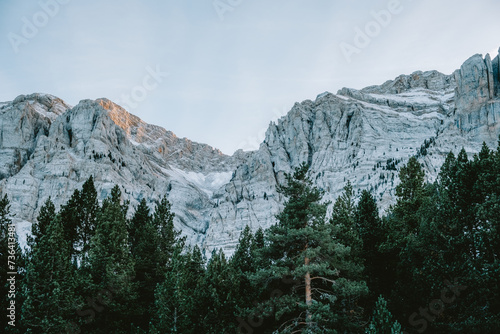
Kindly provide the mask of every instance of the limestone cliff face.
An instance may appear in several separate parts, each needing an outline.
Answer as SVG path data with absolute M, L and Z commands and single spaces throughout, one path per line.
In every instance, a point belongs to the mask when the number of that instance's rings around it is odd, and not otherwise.
M 493 60 L 492 62 L 493 78 L 494 85 L 495 97 L 500 97 L 500 56 L 496 56 Z M 499 48 L 499 52 L 500 54 L 500 50 Z
M 66 111 L 70 107 L 61 100 L 49 95 L 33 94 L 26 96 L 21 96 L 17 98 L 11 103 L 0 103 L 0 180 L 14 175 L 19 172 L 26 163 L 33 152 L 37 141 L 42 136 L 48 134 L 50 126 L 57 116 Z
M 398 181 L 398 170 L 413 155 L 417 155 L 425 170 L 429 182 L 435 179 L 446 156 L 450 151 L 457 152 L 463 147 L 470 153 L 478 152 L 483 141 L 495 148 L 499 133 L 499 101 L 494 93 L 498 88 L 498 56 L 492 63 L 488 55 L 485 59 L 477 55 L 468 60 L 460 69 L 450 76 L 435 71 L 421 72 L 400 76 L 379 86 L 374 86 L 359 90 L 344 88 L 335 95 L 328 93 L 321 94 L 314 100 L 295 104 L 291 111 L 276 123 L 270 125 L 261 147 L 242 165 L 237 168 L 230 183 L 217 193 L 219 199 L 218 206 L 213 210 L 204 245 L 208 250 L 222 246 L 230 253 L 241 230 L 248 224 L 254 229 L 260 226 L 267 227 L 272 224 L 283 202 L 283 198 L 276 191 L 276 185 L 283 181 L 283 173 L 289 173 L 303 161 L 311 163 L 311 175 L 317 185 L 326 191 L 325 200 L 334 201 L 349 180 L 356 191 L 369 188 L 376 197 L 382 211 L 394 202 L 394 188 Z
M 174 134 L 160 127 L 147 124 L 107 99 L 84 100 L 71 109 L 65 105 L 67 110 L 53 115 L 47 106 L 35 104 L 38 109 L 30 107 L 41 94 L 17 97 L 13 102 L 3 104 L 1 118 L 3 140 L 0 152 L 11 159 L 0 159 L 0 170 L 5 171 L 0 183 L 0 192 L 8 194 L 11 199 L 12 208 L 23 234 L 29 229 L 41 206 L 50 196 L 57 206 L 65 203 L 74 190 L 80 188 L 90 174 L 94 176 L 100 200 L 106 198 L 115 184 L 121 185 L 124 199 L 129 199 L 134 206 L 144 197 L 152 207 L 162 195 L 167 195 L 176 214 L 176 227 L 182 230 L 191 243 L 201 243 L 208 226 L 208 213 L 213 207 L 212 192 L 228 181 L 239 159 L 224 155 L 219 151 L 208 146 L 177 138 Z M 20 163 L 13 160 L 21 153 Z
M 461 69 L 455 72 L 455 77 L 457 82 L 456 93 L 456 107 L 458 111 L 463 112 L 472 113 L 476 111 L 488 101 L 494 97 L 492 65 L 491 59 L 489 55 L 484 59 L 481 55 L 475 55 L 467 60 L 462 66 Z
M 114 184 L 122 185 L 123 197 L 135 205 L 144 197 L 152 207 L 160 196 L 167 195 L 176 214 L 175 224 L 188 238 L 188 243 L 200 245 L 208 252 L 215 248 L 222 248 L 231 255 L 245 224 L 255 229 L 272 225 L 285 199 L 276 191 L 276 186 L 284 181 L 284 173 L 289 173 L 303 161 L 310 163 L 312 180 L 325 191 L 325 200 L 334 201 L 348 180 L 352 183 L 355 190 L 370 189 L 376 197 L 382 210 L 393 203 L 398 170 L 413 155 L 417 155 L 430 181 L 435 179 L 448 152 L 457 152 L 463 147 L 470 153 L 478 152 L 483 141 L 492 147 L 496 146 L 499 134 L 500 106 L 500 57 L 474 55 L 461 68 L 449 76 L 433 71 L 402 75 L 379 86 L 372 86 L 359 90 L 344 88 L 335 94 L 323 93 L 314 100 L 295 104 L 288 114 L 269 126 L 264 141 L 258 150 L 251 152 L 238 152 L 230 157 L 207 145 L 192 142 L 160 127 L 146 123 L 107 99 L 83 100 L 73 108 L 51 95 L 35 94 L 17 97 L 13 102 L 0 103 L 0 191 L 9 195 L 21 235 L 26 234 L 44 202 L 49 196 L 60 206 L 90 175 L 94 176 L 100 199 L 107 197 Z
M 454 74 L 457 82 L 457 86 L 455 90 L 455 97 L 456 127 L 466 132 L 481 136 L 487 134 L 494 134 L 498 128 L 498 122 L 500 119 L 500 112 L 499 95 L 500 87 L 499 56 L 496 56 L 492 62 L 489 54 L 484 58 L 480 55 L 476 55 L 470 58 Z

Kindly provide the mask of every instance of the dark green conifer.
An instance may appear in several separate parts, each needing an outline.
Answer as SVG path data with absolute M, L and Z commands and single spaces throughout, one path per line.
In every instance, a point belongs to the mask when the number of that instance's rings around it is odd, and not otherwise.
M 109 333 L 124 333 L 130 330 L 131 317 L 135 311 L 136 290 L 133 283 L 134 275 L 134 261 L 130 251 L 128 236 L 126 214 L 129 203 L 121 204 L 121 192 L 116 185 L 111 192 L 111 197 L 104 200 L 101 212 L 98 217 L 94 237 L 92 238 L 89 255 L 93 285 L 93 296 L 105 293 L 107 300 L 96 309 L 95 320 L 88 326 L 93 330 L 98 330 Z
M 311 332 L 332 332 L 335 327 L 347 325 L 343 322 L 350 310 L 339 313 L 334 304 L 346 297 L 354 297 L 366 292 L 366 286 L 362 283 L 356 282 L 340 273 L 358 272 L 363 268 L 352 262 L 350 256 L 350 247 L 339 242 L 336 237 L 340 237 L 339 229 L 332 224 L 326 223 L 326 204 L 320 203 L 323 193 L 313 186 L 307 175 L 308 166 L 303 163 L 292 175 L 286 175 L 287 184 L 278 188 L 288 199 L 282 212 L 277 217 L 279 222 L 270 228 L 266 235 L 268 243 L 264 256 L 269 259 L 270 265 L 257 271 L 252 277 L 259 284 L 264 284 L 268 292 L 274 292 L 270 299 L 265 300 L 258 308 L 267 321 L 263 328 L 267 326 L 284 333 L 301 330 Z M 271 314 L 275 320 L 269 318 Z
M 30 248 L 25 283 L 25 292 L 26 299 L 23 306 L 21 322 L 28 328 L 28 332 L 39 333 L 56 333 L 65 332 L 69 321 L 78 321 L 75 311 L 75 269 L 71 261 L 70 243 L 65 238 L 64 228 L 60 218 L 55 215 L 54 205 L 49 199 L 42 208 L 37 222 L 33 227 L 34 237 L 30 241 Z

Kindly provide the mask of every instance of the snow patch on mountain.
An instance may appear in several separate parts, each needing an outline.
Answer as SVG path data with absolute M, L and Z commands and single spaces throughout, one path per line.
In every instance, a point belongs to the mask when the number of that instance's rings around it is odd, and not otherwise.
M 172 178 L 179 177 L 190 183 L 194 184 L 201 190 L 206 193 L 209 197 L 213 196 L 214 192 L 230 181 L 233 172 L 213 172 L 205 174 L 199 172 L 189 171 L 184 171 L 178 168 L 172 167 L 170 169 L 174 172 L 170 174 Z
M 17 221 L 15 224 L 16 228 L 16 232 L 18 237 L 18 241 L 21 249 L 23 250 L 27 248 L 28 247 L 27 243 L 27 239 L 31 234 L 32 223 L 28 221 L 22 220 L 21 221 Z

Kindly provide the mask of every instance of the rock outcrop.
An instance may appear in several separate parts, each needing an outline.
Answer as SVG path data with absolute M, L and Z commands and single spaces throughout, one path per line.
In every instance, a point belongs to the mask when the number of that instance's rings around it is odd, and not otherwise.
M 276 185 L 283 181 L 283 176 L 304 161 L 311 163 L 311 175 L 319 187 L 326 191 L 325 199 L 333 202 L 340 193 L 347 181 L 351 182 L 355 190 L 369 189 L 376 196 L 382 211 L 395 201 L 394 187 L 398 183 L 397 170 L 413 155 L 417 155 L 424 167 L 429 182 L 435 179 L 446 156 L 450 151 L 457 152 L 463 147 L 470 153 L 478 152 L 483 141 L 495 148 L 499 133 L 499 101 L 491 92 L 498 88 L 492 79 L 498 72 L 498 56 L 493 62 L 478 55 L 468 60 L 460 70 L 451 75 L 445 75 L 436 71 L 416 72 L 410 75 L 402 75 L 379 86 L 372 86 L 359 90 L 343 88 L 336 95 L 325 93 L 318 96 L 316 100 L 297 103 L 287 115 L 270 125 L 260 149 L 253 154 L 247 162 L 238 167 L 230 183 L 218 192 L 218 207 L 214 209 L 205 241 L 205 248 L 211 249 L 223 246 L 230 252 L 240 232 L 246 224 L 255 229 L 259 226 L 267 227 L 274 222 L 274 216 L 282 206 L 283 198 L 276 191 Z
M 495 90 L 494 88 L 496 98 L 500 98 L 500 55 L 497 55 L 492 61 L 493 79 Z M 500 54 L 500 48 L 499 50 L 499 54 Z
M 25 96 L 21 95 L 11 103 L 0 103 L 0 180 L 7 178 L 14 175 L 19 172 L 26 163 L 33 152 L 36 144 L 40 136 L 48 134 L 51 124 L 56 118 L 56 117 L 71 108 L 61 100 L 51 95 L 35 94 Z
M 229 180 L 239 160 L 225 155 L 207 145 L 194 143 L 185 138 L 179 139 L 171 132 L 157 126 L 147 124 L 107 99 L 86 100 L 62 113 L 60 108 L 56 108 L 57 115 L 52 115 L 50 107 L 32 102 L 34 95 L 17 97 L 14 102 L 2 104 L 1 117 L 2 130 L 0 136 L 4 139 L 0 148 L 3 156 L 12 157 L 16 153 L 20 162 L 5 158 L 0 161 L 0 170 L 8 172 L 0 181 L 0 192 L 8 194 L 11 199 L 11 208 L 22 229 L 29 229 L 29 223 L 35 219 L 41 206 L 50 196 L 57 206 L 65 203 L 74 190 L 81 187 L 90 174 L 94 176 L 100 200 L 106 198 L 115 184 L 120 184 L 125 199 L 129 199 L 134 206 L 144 197 L 152 207 L 162 195 L 167 195 L 176 214 L 176 227 L 184 232 L 190 243 L 201 243 L 208 225 L 208 211 L 213 208 L 212 193 Z
M 467 132 L 484 133 L 483 128 L 489 128 L 485 131 L 490 132 L 498 128 L 497 124 L 500 117 L 500 106 L 498 98 L 498 92 L 500 88 L 499 81 L 499 56 L 497 55 L 492 62 L 489 54 L 484 58 L 480 55 L 476 55 L 468 59 L 455 74 L 457 85 L 455 93 L 456 124 L 458 128 Z
M 334 201 L 348 180 L 357 192 L 367 188 L 375 195 L 382 211 L 394 202 L 394 188 L 398 181 L 398 169 L 415 154 L 424 167 L 429 182 L 434 180 L 448 152 L 456 152 L 464 147 L 468 153 L 479 152 L 483 140 L 492 147 L 496 146 L 500 129 L 500 72 L 499 55 L 493 59 L 475 54 L 450 76 L 434 71 L 402 75 L 379 86 L 372 86 L 359 90 L 344 88 L 335 94 L 323 93 L 314 100 L 295 104 L 288 114 L 270 125 L 259 149 L 252 152 L 238 152 L 228 157 L 212 147 L 176 137 L 173 133 L 157 126 L 148 124 L 107 99 L 83 100 L 73 108 L 51 95 L 35 94 L 17 97 L 14 101 L 0 104 L 0 192 L 9 195 L 21 235 L 26 234 L 44 202 L 50 195 L 57 205 L 65 203 L 73 191 L 81 186 L 90 175 L 94 176 L 100 200 L 108 196 L 114 184 L 122 185 L 123 197 L 135 205 L 145 197 L 151 207 L 162 195 L 167 195 L 176 214 L 175 224 L 188 238 L 188 243 L 201 245 L 208 253 L 215 248 L 222 248 L 230 255 L 233 251 L 240 233 L 247 224 L 253 229 L 271 226 L 285 199 L 276 190 L 276 186 L 283 182 L 285 174 L 305 160 L 311 165 L 311 176 L 317 186 L 325 191 L 325 200 Z
M 472 113 L 478 110 L 488 101 L 494 99 L 495 95 L 493 66 L 490 55 L 486 55 L 485 60 L 481 55 L 477 54 L 467 60 L 461 67 L 461 69 L 455 72 L 455 78 L 457 83 L 456 94 L 456 107 L 458 112 L 463 113 Z

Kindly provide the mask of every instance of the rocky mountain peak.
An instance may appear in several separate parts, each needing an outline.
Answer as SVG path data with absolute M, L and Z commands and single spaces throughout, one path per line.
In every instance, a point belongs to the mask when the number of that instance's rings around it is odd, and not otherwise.
M 495 95 L 493 65 L 489 54 L 484 58 L 481 54 L 476 54 L 468 59 L 461 67 L 461 68 L 454 73 L 457 84 L 455 91 L 456 99 L 456 106 L 459 113 L 468 113 L 475 112 L 481 108 L 484 104 L 486 102 L 495 98 Z M 498 78 L 498 72 L 494 75 Z
M 68 110 L 70 106 L 60 99 L 51 95 L 36 93 L 28 95 L 21 95 L 17 97 L 12 101 L 6 102 L 0 104 L 0 180 L 13 176 L 21 170 L 32 154 L 40 137 L 48 135 L 52 123 L 59 116 Z
M 416 71 L 409 75 L 399 75 L 396 79 L 387 81 L 383 84 L 378 86 L 370 86 L 360 90 L 364 93 L 385 94 L 400 94 L 417 89 L 433 91 L 447 91 L 454 88 L 455 83 L 452 75 L 446 75 L 437 71 L 428 71 L 424 72 L 420 71 Z
M 126 111 L 124 108 L 105 98 L 96 99 L 95 103 L 99 104 L 103 109 L 107 111 L 107 115 L 110 117 L 112 121 L 124 131 L 130 139 L 137 143 L 148 143 L 153 144 L 159 137 L 165 137 L 176 138 L 175 134 L 157 126 L 145 123 L 138 117 Z
M 43 116 L 48 118 L 52 121 L 59 115 L 72 108 L 61 99 L 49 94 L 34 93 L 27 95 L 20 95 L 12 101 L 12 106 L 24 111 L 28 110 L 36 112 Z
M 495 90 L 495 95 L 496 97 L 500 97 L 500 48 L 499 51 L 499 55 L 496 56 L 492 61 L 493 78 L 494 82 Z

